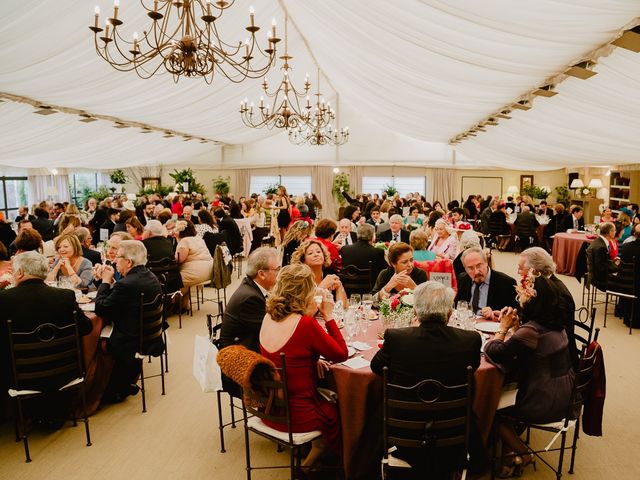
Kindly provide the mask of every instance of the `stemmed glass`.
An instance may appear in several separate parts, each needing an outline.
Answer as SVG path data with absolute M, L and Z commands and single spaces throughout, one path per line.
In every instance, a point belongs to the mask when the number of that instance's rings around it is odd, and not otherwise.
M 373 302 L 373 298 L 372 294 L 362 294 L 362 304 L 363 310 L 362 321 L 361 326 L 363 334 L 367 335 L 366 334 L 369 325 L 370 313 L 372 308 Z
M 347 342 L 350 344 L 357 332 L 358 328 L 358 322 L 356 308 L 350 306 L 349 310 L 346 312 L 345 319 L 345 327 L 347 335 Z
M 349 299 L 349 306 L 352 307 L 359 307 L 361 302 L 361 298 L 360 294 L 351 294 L 350 298 Z

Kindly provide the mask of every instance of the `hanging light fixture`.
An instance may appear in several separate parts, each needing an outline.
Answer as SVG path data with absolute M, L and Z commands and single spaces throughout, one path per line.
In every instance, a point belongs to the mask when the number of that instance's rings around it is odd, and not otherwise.
M 233 5 L 235 0 L 224 1 L 200 0 L 140 0 L 152 22 L 151 27 L 144 30 L 141 37 L 135 31 L 131 41 L 125 40 L 119 31 L 123 22 L 119 17 L 119 0 L 114 0 L 113 16 L 106 19 L 103 29 L 100 25 L 100 8 L 95 6 L 94 25 L 89 27 L 94 33 L 95 47 L 98 54 L 118 71 L 135 71 L 142 79 L 150 78 L 163 68 L 171 74 L 176 82 L 182 77 L 203 77 L 208 84 L 212 83 L 216 72 L 221 74 L 234 83 L 238 83 L 248 78 L 259 78 L 264 76 L 273 64 L 276 53 L 276 45 L 280 40 L 276 35 L 275 19 L 263 49 L 258 43 L 255 35 L 260 29 L 255 23 L 255 13 L 253 7 L 249 10 L 249 24 L 246 29 L 250 36 L 234 45 L 224 42 L 220 37 L 216 23 L 225 11 Z M 259 55 L 265 59 L 258 67 L 252 60 Z
M 266 96 L 272 99 L 270 108 L 266 103 L 263 95 L 257 107 L 246 98 L 240 104 L 240 112 L 243 123 L 250 128 L 282 128 L 286 129 L 295 128 L 308 122 L 311 117 L 312 106 L 307 94 L 311 86 L 308 73 L 305 77 L 303 88 L 300 92 L 294 87 L 289 76 L 291 69 L 289 62 L 293 57 L 288 54 L 288 20 L 285 13 L 285 53 L 280 58 L 283 62 L 283 78 L 275 92 L 269 92 L 269 86 L 266 77 L 262 80 L 262 88 Z
M 329 102 L 325 103 L 320 91 L 320 71 L 318 67 L 317 76 L 317 84 L 316 103 L 315 107 L 309 120 L 305 125 L 300 125 L 296 128 L 289 128 L 289 138 L 290 142 L 296 145 L 302 145 L 306 144 L 319 146 L 326 145 L 342 145 L 348 141 L 349 137 L 349 131 L 348 126 L 337 131 L 333 125 L 336 115 Z

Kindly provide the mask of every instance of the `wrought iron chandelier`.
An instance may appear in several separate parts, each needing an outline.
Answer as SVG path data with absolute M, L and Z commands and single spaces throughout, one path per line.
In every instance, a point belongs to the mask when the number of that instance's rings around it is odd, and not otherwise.
M 262 96 L 257 107 L 246 98 L 241 102 L 240 112 L 243 123 L 250 128 L 280 128 L 289 129 L 298 127 L 309 122 L 311 115 L 312 106 L 307 94 L 311 86 L 307 73 L 302 90 L 297 90 L 291 82 L 289 75 L 291 69 L 289 62 L 293 57 L 288 54 L 288 33 L 287 28 L 288 20 L 285 14 L 285 48 L 284 55 L 279 58 L 284 61 L 281 70 L 284 70 L 283 78 L 275 92 L 269 92 L 269 86 L 266 78 L 263 79 L 262 86 L 264 93 L 268 98 L 272 98 L 271 107 L 265 104 L 265 100 Z
M 181 77 L 202 77 L 210 85 L 213 81 L 217 71 L 236 84 L 248 78 L 262 78 L 274 63 L 276 52 L 276 44 L 281 40 L 277 37 L 275 19 L 265 41 L 265 49 L 261 48 L 255 36 L 260 29 L 255 23 L 255 13 L 252 7 L 249 12 L 249 24 L 246 29 L 250 36 L 234 45 L 224 42 L 220 37 L 216 22 L 235 1 L 187 0 L 139 0 L 152 21 L 151 29 L 143 31 L 142 37 L 135 32 L 131 41 L 125 40 L 119 31 L 123 22 L 119 17 L 119 0 L 114 0 L 114 15 L 106 19 L 103 29 L 100 25 L 100 8 L 95 6 L 94 25 L 89 28 L 93 31 L 96 51 L 105 60 L 119 71 L 135 71 L 141 78 L 148 79 L 164 68 L 172 75 L 175 82 Z M 253 61 L 258 55 L 265 60 L 257 67 Z
M 337 146 L 345 144 L 349 138 L 349 128 L 345 127 L 339 130 L 335 129 L 332 122 L 336 119 L 336 113 L 331 107 L 330 102 L 325 102 L 320 91 L 320 72 L 318 68 L 317 77 L 316 105 L 308 122 L 304 125 L 289 129 L 289 141 L 296 145 L 302 145 L 306 144 L 319 146 L 326 145 L 335 145 Z

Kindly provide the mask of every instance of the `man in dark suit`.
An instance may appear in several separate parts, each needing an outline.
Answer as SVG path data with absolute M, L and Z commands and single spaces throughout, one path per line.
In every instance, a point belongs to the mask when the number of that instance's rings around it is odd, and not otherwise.
M 239 343 L 254 351 L 259 352 L 259 333 L 265 313 L 266 296 L 276 283 L 277 275 L 280 268 L 276 250 L 268 247 L 261 247 L 252 252 L 248 259 L 246 270 L 246 276 L 228 301 L 223 317 L 220 338 L 221 347 Z
M 338 226 L 338 230 L 334 236 L 333 240 L 339 250 L 344 246 L 353 245 L 357 240 L 357 234 L 352 231 L 352 223 L 348 218 L 344 218 L 339 221 Z
M 77 321 L 78 330 L 81 335 L 85 335 L 92 331 L 92 325 L 77 305 L 75 295 L 72 290 L 49 287 L 44 282 L 49 270 L 48 260 L 38 252 L 24 252 L 13 259 L 13 274 L 16 286 L 10 289 L 0 290 L 0 351 L 2 351 L 0 365 L 0 388 L 7 387 L 9 376 L 9 349 L 7 331 L 7 320 L 12 320 L 12 331 L 27 332 L 33 331 L 42 324 L 49 323 L 62 327 Z M 34 414 L 52 420 L 63 419 L 70 400 L 63 395 L 54 397 L 46 396 L 41 405 L 37 405 Z M 33 389 L 48 391 L 57 389 L 74 379 L 74 374 L 62 373 L 45 385 L 35 379 Z
M 389 230 L 382 232 L 379 236 L 379 240 L 383 242 L 388 242 L 392 241 L 399 242 L 403 242 L 409 244 L 409 239 L 410 235 L 408 231 L 403 229 L 403 220 L 401 216 L 397 214 L 393 214 L 389 219 Z
M 227 214 L 223 208 L 216 208 L 214 213 L 219 229 L 219 231 L 225 235 L 228 247 L 232 255 L 240 253 L 244 250 L 242 235 L 238 226 L 234 219 Z
M 99 227 L 98 234 L 100 230 L 107 230 L 108 232 L 107 238 L 109 238 L 114 231 L 117 222 L 119 218 L 120 212 L 119 210 L 113 208 L 109 208 L 107 214 L 107 218 Z
M 102 283 L 98 290 L 95 305 L 95 313 L 104 319 L 105 323 L 113 325 L 113 330 L 107 341 L 107 350 L 115 357 L 115 363 L 111 378 L 105 394 L 108 401 L 121 401 L 128 395 L 137 393 L 138 389 L 135 385 L 139 373 L 139 365 L 134 356 L 140 345 L 140 324 L 139 315 L 141 294 L 144 294 L 144 302 L 149 303 L 155 300 L 156 296 L 161 293 L 161 286 L 155 275 L 145 267 L 147 260 L 147 251 L 142 242 L 131 240 L 122 240 L 119 246 L 116 257 L 116 268 L 123 278 L 114 282 L 114 268 L 108 265 L 96 269 L 95 274 Z M 165 347 L 160 337 L 151 348 L 153 355 L 161 354 Z
M 640 296 L 640 270 L 638 267 L 640 264 L 640 224 L 636 224 L 633 229 L 633 236 L 635 240 L 623 243 L 619 251 L 619 256 L 621 261 L 627 263 L 635 262 L 635 294 Z M 620 309 L 623 313 L 625 325 L 628 325 L 631 315 L 631 301 L 635 302 L 633 313 L 632 325 L 636 328 L 640 326 L 640 300 L 634 300 L 623 298 L 619 299 Z
M 489 268 L 484 251 L 478 247 L 473 247 L 466 250 L 462 255 L 462 262 L 466 273 L 461 275 L 458 285 L 458 293 L 456 301 L 468 301 L 473 312 L 480 314 L 489 320 L 493 320 L 493 312 L 508 306 L 517 308 L 518 304 L 515 298 L 515 290 L 516 280 L 505 274 Z
M 384 366 L 389 367 L 389 383 L 411 386 L 425 379 L 434 379 L 446 385 L 458 385 L 466 383 L 466 367 L 471 366 L 474 371 L 479 367 L 482 338 L 475 332 L 463 330 L 447 326 L 453 303 L 454 293 L 452 289 L 434 281 L 428 281 L 419 285 L 414 292 L 414 309 L 420 326 L 397 329 L 389 329 L 385 332 L 383 345 L 373 358 L 370 365 L 373 372 L 382 376 Z M 439 458 L 427 458 L 423 451 L 416 455 L 411 451 L 405 451 L 401 448 L 393 455 L 407 460 L 421 474 L 421 478 L 445 478 L 440 476 L 429 476 L 425 474 L 444 473 L 432 471 L 427 465 L 448 468 L 455 464 L 455 452 L 439 450 L 436 454 Z M 441 455 L 452 458 L 445 461 L 439 461 Z
M 146 226 L 148 221 L 154 219 L 153 215 L 155 207 L 154 203 L 146 202 L 140 205 L 140 209 L 139 213 L 137 208 L 136 211 L 136 215 L 140 221 L 143 226 Z
M 579 230 L 584 230 L 584 222 L 583 215 L 584 213 L 582 207 L 578 206 L 575 206 L 570 214 L 565 216 L 562 220 L 561 227 L 560 225 L 561 232 L 565 232 L 570 229 Z
M 91 243 L 92 238 L 90 233 L 88 229 L 84 227 L 78 227 L 73 231 L 80 243 L 82 248 L 82 256 L 87 259 L 91 261 L 92 265 L 94 265 L 102 263 L 101 253 L 91 248 L 92 244 Z
M 600 235 L 591 243 L 587 249 L 586 254 L 588 269 L 591 273 L 591 283 L 597 288 L 602 291 L 606 290 L 608 273 L 611 269 L 615 269 L 619 259 L 617 259 L 617 263 L 611 259 L 609 254 L 611 246 L 611 242 L 615 239 L 616 231 L 615 224 L 606 222 L 600 225 Z
M 375 239 L 374 227 L 368 223 L 357 227 L 357 240 L 355 244 L 342 247 L 340 251 L 343 268 L 349 265 L 353 265 L 360 269 L 368 269 L 370 261 L 372 270 L 371 275 L 375 283 L 380 272 L 388 266 L 384 256 L 384 251 L 373 246 Z
M 56 234 L 56 231 L 53 220 L 50 220 L 48 211 L 41 207 L 37 207 L 34 212 L 36 216 L 36 219 L 32 221 L 33 228 L 39 232 L 45 242 L 54 238 Z
M 37 218 L 33 215 L 29 214 L 28 207 L 26 206 L 20 206 L 18 209 L 18 216 L 15 217 L 14 222 L 17 223 L 21 222 L 23 220 L 27 220 L 32 221 L 36 219 Z
M 175 258 L 175 251 L 172 242 L 166 236 L 166 230 L 160 221 L 151 219 L 147 223 L 144 229 L 146 238 L 142 241 L 147 250 L 147 257 L 148 261 L 157 262 L 167 258 Z
M 537 233 L 536 233 L 539 223 L 535 216 L 535 214 L 531 211 L 529 206 L 523 205 L 520 213 L 518 213 L 514 223 L 515 227 L 515 233 L 520 239 L 520 241 L 526 245 L 533 243 L 530 239 L 537 241 Z

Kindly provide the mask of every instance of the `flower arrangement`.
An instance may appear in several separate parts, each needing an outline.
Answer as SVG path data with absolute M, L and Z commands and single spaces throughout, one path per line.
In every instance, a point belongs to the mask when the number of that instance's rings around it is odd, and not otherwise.
M 458 228 L 460 230 L 471 230 L 471 224 L 467 222 L 462 221 L 455 227 Z
M 413 306 L 414 302 L 414 295 L 411 289 L 405 288 L 398 293 L 380 302 L 379 308 L 383 323 L 387 327 L 399 328 L 409 326 L 414 316 Z
M 533 298 L 537 296 L 537 292 L 534 287 L 535 280 L 540 274 L 536 272 L 535 274 L 533 270 L 529 270 L 522 277 L 518 283 L 515 287 L 516 291 L 516 298 L 522 308 L 527 303 Z
M 334 177 L 332 189 L 332 193 L 335 198 L 340 206 L 344 205 L 346 202 L 346 200 L 342 193 L 344 191 L 349 191 L 350 189 L 349 174 L 342 172 L 340 173 L 336 173 Z
M 376 248 L 384 250 L 388 250 L 388 249 L 391 245 L 395 243 L 395 241 L 391 241 L 387 242 L 376 242 L 374 246 Z

